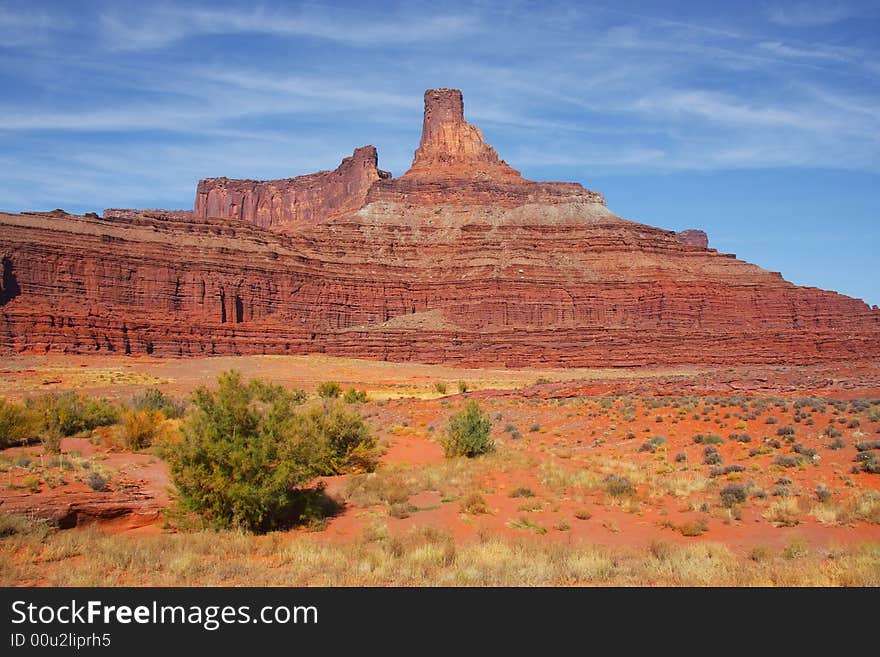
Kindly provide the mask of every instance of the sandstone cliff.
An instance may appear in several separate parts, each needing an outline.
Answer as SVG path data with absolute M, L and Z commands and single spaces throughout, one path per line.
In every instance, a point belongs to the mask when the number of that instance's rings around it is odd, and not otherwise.
M 344 159 L 337 169 L 287 179 L 264 181 L 211 178 L 199 181 L 193 213 L 197 217 L 230 217 L 275 230 L 296 230 L 307 225 L 312 225 L 337 215 L 353 212 L 362 206 L 367 192 L 373 183 L 381 179 L 390 177 L 389 173 L 378 169 L 378 156 L 374 146 L 365 146 L 355 150 L 352 156 Z
M 181 356 L 209 354 L 322 352 L 339 355 L 480 365 L 638 365 L 658 363 L 803 363 L 880 356 L 880 312 L 853 298 L 788 283 L 779 275 L 708 248 L 703 231 L 676 233 L 626 220 L 609 211 L 600 195 L 576 184 L 529 182 L 503 162 L 463 118 L 460 94 L 449 89 L 426 92 L 424 133 L 411 170 L 396 180 L 376 168 L 375 150 L 360 149 L 337 170 L 280 182 L 230 181 L 209 185 L 202 181 L 195 212 L 107 210 L 103 218 L 48 214 L 0 215 L 0 313 L 0 350 L 148 353 Z M 284 205 L 291 212 L 272 215 L 281 205 L 259 205 L 283 187 L 297 202 Z M 323 197 L 318 188 L 348 190 Z

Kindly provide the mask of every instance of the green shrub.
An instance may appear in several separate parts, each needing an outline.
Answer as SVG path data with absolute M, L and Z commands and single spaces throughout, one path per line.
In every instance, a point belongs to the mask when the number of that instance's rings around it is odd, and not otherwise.
M 494 449 L 494 443 L 489 437 L 491 426 L 491 421 L 486 414 L 482 411 L 477 402 L 472 400 L 468 402 L 463 410 L 450 417 L 445 438 L 443 444 L 447 457 L 460 456 L 473 457 L 490 452 Z
M 433 390 L 439 394 L 444 395 L 447 393 L 447 383 L 438 381 L 433 384 Z
M 182 441 L 166 454 L 180 504 L 186 509 L 198 512 L 218 527 L 238 527 L 263 531 L 282 526 L 295 519 L 319 512 L 320 500 L 314 501 L 315 492 L 300 489 L 318 474 L 332 474 L 375 464 L 374 441 L 361 417 L 334 400 L 299 413 L 293 409 L 299 402 L 299 395 L 262 382 L 243 385 L 239 373 L 227 372 L 219 377 L 217 392 L 201 387 L 193 395 L 194 412 L 184 421 Z
M 119 409 L 107 400 L 89 398 L 73 390 L 59 395 L 51 394 L 28 400 L 25 405 L 36 414 L 41 424 L 41 431 L 45 433 L 53 433 L 63 436 L 70 436 L 83 431 L 88 431 L 100 426 L 107 426 L 115 424 L 119 421 Z
M 35 437 L 39 428 L 39 420 L 35 413 L 23 405 L 0 398 L 0 450 L 15 444 L 22 444 Z
M 159 411 L 167 418 L 179 418 L 183 416 L 186 410 L 186 403 L 182 400 L 173 398 L 164 394 L 159 388 L 153 388 L 144 391 L 144 392 L 131 398 L 128 405 L 131 410 L 138 411 Z
M 356 390 L 354 387 L 347 389 L 343 396 L 343 400 L 347 403 L 363 403 L 367 401 L 367 395 L 366 391 L 360 390 Z
M 294 417 L 288 428 L 288 433 L 297 448 L 297 452 L 304 457 L 318 475 L 329 475 L 370 472 L 375 469 L 378 456 L 375 437 L 371 433 L 368 425 L 358 413 L 347 408 L 340 401 L 334 400 L 309 408 L 299 415 Z
M 338 383 L 331 381 L 326 381 L 319 384 L 317 391 L 320 398 L 336 398 L 340 396 L 341 388 Z
M 460 380 L 457 385 L 459 393 L 465 393 L 468 391 L 469 387 L 466 381 Z

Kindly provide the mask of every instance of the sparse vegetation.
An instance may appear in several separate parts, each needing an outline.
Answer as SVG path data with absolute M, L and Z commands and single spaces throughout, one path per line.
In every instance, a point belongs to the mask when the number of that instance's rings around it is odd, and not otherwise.
M 481 409 L 478 403 L 472 400 L 468 402 L 463 410 L 450 417 L 443 445 L 447 457 L 464 456 L 470 458 L 490 452 L 494 449 L 494 443 L 490 438 L 491 421 Z
M 340 396 L 341 392 L 341 388 L 339 384 L 333 381 L 326 381 L 319 384 L 317 390 L 318 396 L 322 398 L 336 398 Z

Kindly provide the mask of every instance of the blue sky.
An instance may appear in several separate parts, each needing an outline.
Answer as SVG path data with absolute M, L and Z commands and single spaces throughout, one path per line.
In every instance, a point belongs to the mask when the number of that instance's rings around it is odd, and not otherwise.
M 380 166 L 398 175 L 407 169 L 420 134 L 423 89 L 444 86 L 463 89 L 467 119 L 479 126 L 504 159 L 531 179 L 576 181 L 605 194 L 609 207 L 621 216 L 670 229 L 701 228 L 709 232 L 711 245 L 782 274 L 795 283 L 833 289 L 880 305 L 880 2 L 544 2 L 222 3 L 0 0 L 0 209 L 10 211 L 61 208 L 77 213 L 109 207 L 191 208 L 197 179 L 212 176 L 280 178 L 333 167 L 356 147 L 370 142 L 379 148 Z

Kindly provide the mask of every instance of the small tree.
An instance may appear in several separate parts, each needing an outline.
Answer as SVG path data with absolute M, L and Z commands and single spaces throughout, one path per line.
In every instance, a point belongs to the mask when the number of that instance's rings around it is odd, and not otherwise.
M 183 440 L 165 451 L 181 505 L 204 516 L 219 527 L 240 527 L 261 531 L 269 530 L 316 510 L 315 492 L 301 488 L 316 476 L 373 470 L 376 463 L 375 439 L 361 416 L 339 400 L 329 400 L 297 413 L 296 407 L 302 402 L 301 391 L 292 391 L 257 380 L 244 385 L 237 373 L 228 371 L 218 379 L 219 389 L 215 392 L 200 387 L 193 396 L 194 411 L 183 424 Z
M 491 422 L 487 415 L 483 412 L 476 401 L 471 400 L 466 405 L 464 409 L 450 417 L 445 438 L 443 444 L 447 457 L 462 456 L 473 457 L 490 452 L 494 449 L 494 442 L 489 437 Z
M 314 473 L 311 467 L 294 453 L 292 442 L 285 439 L 284 429 L 289 421 L 291 399 L 281 394 L 264 414 L 251 405 L 258 392 L 258 386 L 245 386 L 236 372 L 226 372 L 218 378 L 219 389 L 214 393 L 201 386 L 193 396 L 195 411 L 183 426 L 183 441 L 168 453 L 172 477 L 177 488 L 179 501 L 184 507 L 202 514 L 216 525 L 226 527 L 238 526 L 255 530 L 269 530 L 284 522 L 296 502 L 296 488 L 311 479 Z

